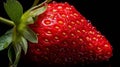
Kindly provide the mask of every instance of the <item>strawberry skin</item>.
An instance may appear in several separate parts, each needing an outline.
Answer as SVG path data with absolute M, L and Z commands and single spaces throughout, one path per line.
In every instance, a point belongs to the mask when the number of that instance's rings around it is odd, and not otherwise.
M 72 6 L 67 3 L 58 3 L 54 2 L 49 4 L 48 5 L 47 11 L 40 15 L 39 15 L 35 23 L 29 26 L 38 34 L 38 41 L 40 41 L 36 44 L 32 43 L 29 42 L 29 47 L 27 55 L 27 58 L 32 59 L 30 60 L 35 61 L 40 64 L 64 64 L 83 63 L 93 63 L 97 62 L 106 61 L 112 56 L 112 47 L 107 39 L 98 31 L 97 30 L 90 22 Z

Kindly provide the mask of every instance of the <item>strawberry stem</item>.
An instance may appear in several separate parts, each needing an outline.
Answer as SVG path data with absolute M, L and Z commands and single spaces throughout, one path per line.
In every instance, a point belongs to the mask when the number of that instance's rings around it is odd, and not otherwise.
M 8 25 L 13 26 L 15 25 L 14 22 L 9 20 L 2 17 L 0 17 L 0 22 L 4 23 Z

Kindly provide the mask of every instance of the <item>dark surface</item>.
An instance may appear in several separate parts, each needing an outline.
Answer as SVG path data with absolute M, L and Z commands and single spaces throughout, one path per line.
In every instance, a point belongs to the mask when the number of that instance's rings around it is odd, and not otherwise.
M 113 55 L 110 59 L 110 60 L 106 62 L 102 62 L 97 64 L 92 64 L 82 66 L 84 67 L 120 67 L 116 65 L 120 65 L 120 58 L 119 60 L 120 56 L 120 32 L 118 24 L 119 23 L 118 6 L 118 2 L 114 1 L 110 0 L 112 1 L 107 0 L 109 1 L 103 0 L 104 1 L 100 0 L 56 0 L 60 2 L 65 2 L 65 1 L 75 6 L 78 11 L 84 16 L 91 21 L 94 26 L 104 35 L 106 36 L 106 37 L 109 41 L 113 47 Z M 7 54 L 7 50 L 3 50 L 5 51 L 0 51 L 0 67 L 8 67 L 8 61 Z M 22 4 L 24 8 L 24 10 L 27 10 L 30 6 L 31 5 L 32 5 L 33 0 L 19 0 Z M 36 67 L 37 65 L 33 63 L 26 63 L 22 60 L 20 60 L 20 62 L 18 66 L 19 67 L 25 67 L 29 66 L 30 67 Z M 7 18 L 8 18 L 5 12 L 4 13 L 3 2 L 6 0 L 0 0 L 0 16 Z M 0 35 L 4 34 L 6 30 L 10 28 L 10 27 L 4 24 L 0 23 Z M 69 65 L 73 67 L 77 66 L 76 67 L 80 66 L 83 67 L 79 64 L 75 65 Z M 44 0 L 40 0 L 42 1 Z

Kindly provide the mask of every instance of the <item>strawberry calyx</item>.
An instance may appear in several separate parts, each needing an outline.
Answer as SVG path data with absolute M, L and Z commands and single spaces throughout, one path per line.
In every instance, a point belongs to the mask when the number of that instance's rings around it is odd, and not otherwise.
M 8 57 L 10 62 L 9 67 L 17 67 L 17 65 L 19 61 L 22 49 L 26 55 L 28 47 L 27 41 L 29 41 L 33 43 L 37 43 L 38 41 L 37 34 L 32 31 L 28 26 L 29 24 L 33 24 L 34 22 L 37 18 L 37 16 L 45 12 L 47 8 L 47 3 L 51 1 L 52 0 L 46 0 L 40 4 L 38 4 L 39 0 L 35 0 L 31 8 L 27 10 L 27 11 L 23 13 L 23 8 L 21 4 L 16 0 L 7 0 L 5 4 L 4 2 L 4 7 L 6 12 L 11 20 L 5 19 L 7 18 L 0 17 L 0 22 L 2 22 L 11 26 L 12 26 L 12 29 L 8 30 L 4 35 L 0 36 L 0 51 L 5 50 L 3 49 L 8 49 Z

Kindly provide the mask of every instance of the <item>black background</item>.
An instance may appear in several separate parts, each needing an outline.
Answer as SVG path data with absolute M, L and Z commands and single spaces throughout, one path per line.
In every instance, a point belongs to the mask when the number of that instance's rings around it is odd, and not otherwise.
M 106 37 L 109 41 L 113 47 L 113 55 L 110 59 L 110 61 L 106 62 L 104 62 L 97 64 L 84 65 L 83 67 L 91 67 L 89 66 L 98 67 L 120 67 L 116 65 L 119 65 L 120 61 L 120 37 L 119 22 L 120 22 L 119 19 L 119 13 L 118 8 L 119 10 L 118 2 L 114 0 L 113 1 L 107 0 L 57 0 L 55 1 L 62 2 L 67 2 L 74 6 L 79 12 L 89 20 L 90 20 L 95 27 L 104 35 L 106 36 Z M 0 51 L 0 67 L 8 67 L 8 61 L 7 54 L 7 50 L 3 50 L 5 51 Z M 32 5 L 33 1 L 34 0 L 19 0 L 23 6 L 24 7 L 24 11 L 26 10 Z M 7 14 L 5 12 L 3 6 L 3 2 L 5 2 L 5 0 L 0 0 L 0 16 L 7 18 L 8 18 Z M 0 36 L 5 33 L 5 31 L 12 27 L 10 27 L 4 24 L 0 23 Z M 36 67 L 34 65 L 34 63 L 26 63 L 22 60 L 20 60 L 20 62 L 18 66 L 21 67 L 27 67 L 25 66 L 34 67 L 32 66 Z M 45 0 L 41 0 L 39 1 L 43 1 Z M 82 65 L 77 64 L 80 66 Z M 72 66 L 74 67 L 74 65 Z

